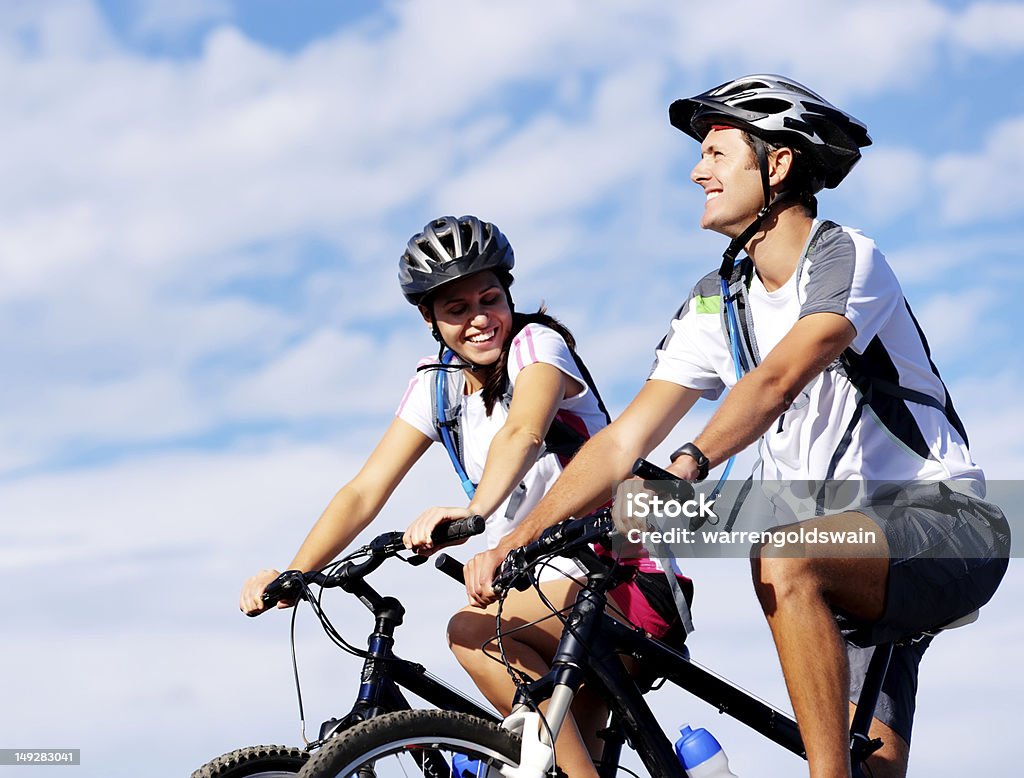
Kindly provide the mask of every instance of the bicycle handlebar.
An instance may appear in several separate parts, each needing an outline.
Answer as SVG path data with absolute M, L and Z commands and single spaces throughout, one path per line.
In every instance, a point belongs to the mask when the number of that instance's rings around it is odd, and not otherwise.
M 549 528 L 535 541 L 510 553 L 496 571 L 492 583 L 492 588 L 499 594 L 511 586 L 523 591 L 531 585 L 525 573 L 541 558 L 552 554 L 571 555 L 573 551 L 595 542 L 608 539 L 615 531 L 610 509 L 602 509 L 587 517 L 565 521 Z M 665 497 L 682 501 L 693 499 L 695 493 L 692 484 L 639 457 L 632 467 L 632 474 L 644 479 L 646 487 Z
M 262 600 L 268 608 L 283 599 L 295 599 L 303 597 L 304 584 L 315 584 L 325 588 L 345 587 L 353 582 L 360 581 L 379 567 L 387 559 L 396 555 L 405 548 L 403 541 L 404 532 L 386 532 L 376 537 L 369 544 L 353 553 L 351 557 L 367 555 L 365 560 L 357 562 L 350 558 L 331 574 L 318 571 L 303 572 L 295 570 L 285 571 L 266 586 Z M 486 523 L 482 516 L 475 515 L 442 524 L 435 528 L 431 536 L 432 541 L 438 545 L 456 542 L 482 533 Z M 423 557 L 418 557 L 422 562 L 427 560 Z
M 686 502 L 694 498 L 695 492 L 692 484 L 642 458 L 637 458 L 632 468 L 632 474 L 644 479 L 645 487 L 665 498 Z
M 567 520 L 548 528 L 538 539 L 521 548 L 511 551 L 496 571 L 492 584 L 493 591 L 500 594 L 510 588 L 515 588 L 521 591 L 529 588 L 530 582 L 525 574 L 542 558 L 551 555 L 570 555 L 577 549 L 609 538 L 615 531 L 610 509 L 602 509 L 584 518 Z

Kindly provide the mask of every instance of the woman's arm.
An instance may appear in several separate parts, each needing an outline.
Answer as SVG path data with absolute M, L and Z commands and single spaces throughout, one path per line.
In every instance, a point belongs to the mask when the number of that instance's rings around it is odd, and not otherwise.
M 435 507 L 423 512 L 409 527 L 405 536 L 406 545 L 418 553 L 429 554 L 436 550 L 431 540 L 431 533 L 438 524 L 476 514 L 487 517 L 493 514 L 519 484 L 536 461 L 538 454 L 563 397 L 577 394 L 583 389 L 579 383 L 551 364 L 536 362 L 523 368 L 518 375 L 506 421 L 494 437 L 489 447 L 481 480 L 468 507 Z
M 496 434 L 489 448 L 482 477 L 468 508 L 471 514 L 477 514 L 487 517 L 494 513 L 520 483 L 534 464 L 563 398 L 581 391 L 578 383 L 555 366 L 537 361 L 523 368 L 517 378 L 506 422 Z
M 433 442 L 421 432 L 400 418 L 395 418 L 359 473 L 336 493 L 305 539 L 287 569 L 307 571 L 320 569 L 337 556 L 372 521 L 409 470 Z M 264 570 L 245 582 L 240 601 L 240 608 L 251 616 L 264 610 L 261 597 L 266 585 L 278 575 L 277 570 Z

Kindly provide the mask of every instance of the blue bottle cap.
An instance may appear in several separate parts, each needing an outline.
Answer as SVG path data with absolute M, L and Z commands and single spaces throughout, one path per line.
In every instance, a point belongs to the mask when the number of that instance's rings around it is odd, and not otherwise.
M 722 750 L 721 746 L 714 736 L 705 729 L 692 730 L 688 725 L 680 729 L 681 736 L 675 745 L 676 753 L 685 769 L 690 769 L 706 761 Z

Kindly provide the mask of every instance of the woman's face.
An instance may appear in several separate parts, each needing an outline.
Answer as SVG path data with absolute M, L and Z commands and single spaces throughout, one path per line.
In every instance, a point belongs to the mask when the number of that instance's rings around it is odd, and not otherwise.
M 512 315 L 505 291 L 494 272 L 483 271 L 447 284 L 437 291 L 432 302 L 436 323 L 445 343 L 467 362 L 478 365 L 491 365 L 496 362 L 511 331 Z M 429 311 L 420 306 L 429 327 L 430 323 Z

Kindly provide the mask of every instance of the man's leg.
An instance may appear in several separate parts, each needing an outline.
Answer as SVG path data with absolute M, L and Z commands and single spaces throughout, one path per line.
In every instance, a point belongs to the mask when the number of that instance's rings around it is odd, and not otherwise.
M 875 542 L 831 547 L 819 544 L 802 547 L 764 545 L 752 560 L 754 586 L 774 638 L 791 700 L 804 743 L 812 778 L 850 776 L 849 747 L 849 668 L 844 641 L 835 621 L 834 608 L 860 620 L 875 621 L 883 615 L 889 563 L 887 542 L 878 525 L 859 513 L 845 513 L 808 521 L 798 526 L 815 527 L 820 531 L 873 532 Z
M 876 718 L 871 721 L 868 737 L 881 739 L 883 743 L 882 747 L 868 758 L 867 763 L 872 778 L 906 778 L 909 755 L 909 745 L 903 738 L 887 725 Z M 849 708 L 851 721 L 857 706 L 850 702 Z

